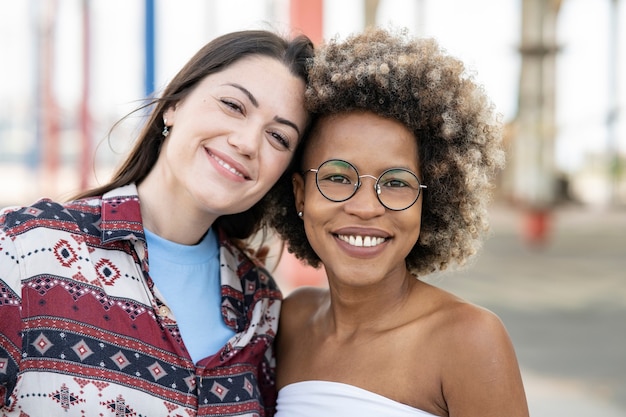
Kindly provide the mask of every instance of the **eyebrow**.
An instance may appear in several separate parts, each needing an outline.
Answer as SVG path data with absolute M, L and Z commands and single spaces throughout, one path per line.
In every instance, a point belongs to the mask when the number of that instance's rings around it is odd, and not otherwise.
M 298 136 L 300 136 L 300 131 L 296 124 L 292 122 L 289 120 L 282 118 L 278 116 L 275 116 L 274 119 L 276 122 L 290 126 L 297 132 Z
M 259 104 L 257 100 L 251 92 L 240 84 L 233 83 L 229 83 L 225 85 L 228 85 L 238 89 L 245 94 L 254 106 L 254 107 L 258 108 Z M 301 133 L 300 130 L 295 123 L 287 119 L 275 115 L 274 120 L 279 123 L 284 124 L 293 128 L 297 133 L 299 137 Z
M 238 89 L 244 93 L 249 99 L 256 108 L 260 107 L 259 106 L 258 102 L 254 96 L 249 90 L 242 86 L 238 84 L 234 83 L 229 83 L 225 85 L 228 85 L 234 87 Z

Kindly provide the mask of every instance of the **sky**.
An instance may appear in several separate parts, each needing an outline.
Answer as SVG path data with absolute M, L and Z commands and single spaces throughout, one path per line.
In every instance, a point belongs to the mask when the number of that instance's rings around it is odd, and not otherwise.
M 519 45 L 521 0 L 381 0 L 376 23 L 383 25 L 405 26 L 415 35 L 433 37 L 452 54 L 463 60 L 489 94 L 505 121 L 512 120 L 517 109 L 517 88 L 520 58 L 517 49 Z M 568 173 L 581 169 L 587 152 L 602 152 L 607 149 L 608 133 L 606 127 L 609 98 L 609 38 L 610 0 L 563 0 L 558 25 L 558 41 L 562 49 L 557 60 L 557 125 L 556 154 L 558 167 Z M 56 40 L 56 64 L 53 70 L 55 91 L 63 111 L 69 114 L 77 113 L 82 85 L 81 72 L 81 45 L 80 0 L 0 0 L 3 23 L 0 27 L 0 55 L 3 59 L 0 82 L 0 135 L 6 135 L 7 129 L 27 131 L 33 120 L 34 75 L 36 70 L 34 29 L 37 16 L 46 6 L 58 1 L 58 20 L 54 33 Z M 134 108 L 143 96 L 143 0 L 91 0 L 92 56 L 91 110 L 98 129 L 96 135 L 102 137 L 115 120 Z M 200 47 L 215 36 L 238 29 L 269 28 L 287 32 L 289 0 L 157 0 L 157 56 L 156 85 L 159 90 Z M 324 16 L 324 38 L 345 35 L 363 29 L 362 0 L 325 1 Z M 623 109 L 626 103 L 626 81 L 621 75 L 615 93 L 621 110 L 618 128 L 618 147 L 622 154 L 626 153 L 626 123 Z M 626 4 L 621 0 L 617 18 L 620 26 L 618 64 L 619 74 L 626 73 Z M 10 144 L 0 148 L 15 151 L 32 146 L 32 137 L 12 132 Z M 117 151 L 124 153 L 123 146 L 114 143 Z

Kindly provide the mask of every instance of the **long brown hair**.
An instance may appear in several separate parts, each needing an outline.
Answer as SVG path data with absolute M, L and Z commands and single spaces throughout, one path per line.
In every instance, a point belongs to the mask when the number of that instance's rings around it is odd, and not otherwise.
M 199 50 L 176 75 L 166 87 L 160 97 L 152 99 L 149 103 L 130 113 L 132 114 L 146 107 L 153 107 L 143 128 L 131 152 L 107 184 L 88 190 L 76 196 L 76 199 L 101 195 L 116 188 L 132 183 L 140 183 L 149 173 L 157 161 L 164 137 L 161 133 L 164 127 L 163 114 L 166 110 L 184 98 L 207 76 L 220 71 L 246 56 L 257 55 L 266 56 L 279 60 L 295 75 L 307 83 L 307 60 L 313 56 L 313 45 L 308 37 L 301 35 L 289 40 L 269 31 L 261 30 L 250 30 L 230 33 L 214 39 Z M 247 239 L 262 226 L 264 221 L 266 198 L 263 199 L 243 213 L 222 216 L 215 222 L 230 238 Z M 273 188 L 268 194 L 277 192 Z M 285 175 L 292 169 L 291 164 Z

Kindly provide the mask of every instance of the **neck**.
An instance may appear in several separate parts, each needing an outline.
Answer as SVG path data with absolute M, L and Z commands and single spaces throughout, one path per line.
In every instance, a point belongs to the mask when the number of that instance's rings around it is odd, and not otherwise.
M 212 225 L 215 219 L 208 214 L 197 209 L 189 201 L 189 197 L 170 189 L 164 184 L 157 181 L 149 175 L 138 187 L 142 219 L 144 227 L 159 236 L 170 241 L 186 245 L 193 245 L 198 243 Z
M 407 270 L 404 277 L 384 280 L 375 285 L 357 288 L 350 285 L 333 285 L 333 280 L 329 274 L 331 304 L 330 302 L 329 319 L 333 321 L 336 333 L 354 334 L 359 332 L 378 331 L 384 330 L 394 326 L 399 316 L 398 312 L 404 308 L 417 281 Z

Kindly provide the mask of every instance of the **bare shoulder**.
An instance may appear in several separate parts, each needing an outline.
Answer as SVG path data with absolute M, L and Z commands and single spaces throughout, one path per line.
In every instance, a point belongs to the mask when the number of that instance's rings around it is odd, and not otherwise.
M 328 294 L 328 290 L 325 288 L 303 286 L 295 289 L 285 298 L 285 302 L 293 304 L 310 303 L 314 303 L 319 300 L 325 298 Z
M 282 327 L 297 326 L 302 325 L 304 321 L 308 320 L 328 298 L 328 290 L 323 288 L 311 287 L 300 287 L 291 292 L 283 301 L 281 309 L 280 322 Z
M 475 361 L 479 357 L 490 358 L 498 351 L 512 354 L 513 348 L 507 330 L 499 317 L 491 311 L 433 286 L 431 297 L 437 300 L 432 311 L 432 324 L 435 328 L 434 335 L 445 352 L 447 357 L 458 358 L 459 362 L 471 359 Z M 447 363 L 458 361 L 454 360 Z
M 451 331 L 451 341 L 462 342 L 463 345 L 474 344 L 480 345 L 488 341 L 492 342 L 496 339 L 508 339 L 508 335 L 504 325 L 500 318 L 493 312 L 485 308 L 464 300 L 456 298 L 450 301 L 444 310 L 445 318 Z
M 528 411 L 520 371 L 514 348 L 507 330 L 499 317 L 489 310 L 453 296 L 442 291 L 442 301 L 436 315 L 439 328 L 437 345 L 441 348 L 441 357 L 446 358 L 441 364 L 441 384 L 450 415 L 475 416 L 528 416 Z
M 311 348 L 316 317 L 319 309 L 328 299 L 328 290 L 311 287 L 302 287 L 295 290 L 284 299 L 281 310 L 276 343 L 277 367 L 277 384 L 279 388 L 289 383 L 303 378 L 302 374 L 307 375 L 307 364 L 311 363 L 312 357 Z
M 461 298 L 451 293 L 429 284 L 423 284 L 424 288 L 421 289 L 432 302 L 430 311 L 433 320 L 439 331 L 439 336 L 443 337 L 453 344 L 459 343 L 465 346 L 469 343 L 482 343 L 487 339 L 493 341 L 493 338 L 503 338 L 508 339 L 508 334 L 500 318 L 491 311 Z

